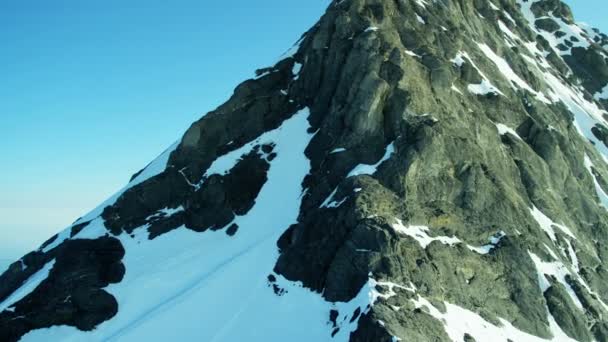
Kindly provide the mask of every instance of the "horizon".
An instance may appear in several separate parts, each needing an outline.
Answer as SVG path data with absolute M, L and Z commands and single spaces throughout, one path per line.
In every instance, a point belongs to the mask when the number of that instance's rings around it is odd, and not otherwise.
M 256 69 L 270 65 L 300 37 L 322 14 L 329 1 L 285 3 L 277 0 L 241 1 L 226 3 L 201 4 L 194 1 L 183 1 L 179 8 L 156 1 L 151 2 L 135 1 L 127 7 L 115 0 L 103 7 L 71 1 L 62 1 L 59 6 L 36 2 L 37 7 L 22 4 L 0 4 L 1 38 L 9 52 L 0 58 L 6 80 L 0 88 L 0 109 L 3 113 L 0 139 L 6 164 L 0 186 L 3 190 L 0 200 L 0 241 L 4 242 L 0 255 L 0 268 L 33 249 L 103 201 L 126 184 L 129 178 L 180 137 L 190 124 L 228 99 L 236 85 L 253 76 Z M 602 1 L 568 0 L 576 19 L 608 32 L 608 23 L 600 19 L 608 4 Z

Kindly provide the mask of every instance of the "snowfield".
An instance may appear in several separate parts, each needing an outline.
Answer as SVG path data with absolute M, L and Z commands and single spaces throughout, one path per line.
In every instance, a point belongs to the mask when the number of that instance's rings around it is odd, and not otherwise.
M 297 221 L 302 193 L 302 181 L 311 168 L 303 152 L 313 135 L 307 133 L 308 110 L 302 110 L 269 135 L 276 144 L 277 157 L 272 161 L 268 179 L 257 199 L 254 208 L 246 215 L 234 219 L 240 228 L 238 234 L 230 238 L 224 231 L 197 233 L 187 229 L 178 229 L 148 242 L 146 229 L 135 230 L 135 239 L 125 234 L 119 236 L 126 250 L 125 258 L 126 274 L 124 280 L 105 289 L 119 301 L 119 312 L 114 318 L 102 324 L 92 332 L 84 332 L 65 326 L 33 331 L 23 337 L 22 341 L 141 341 L 178 339 L 196 341 L 243 341 L 257 338 L 267 340 L 321 341 L 329 339 L 333 328 L 328 322 L 330 309 L 336 309 L 349 316 L 359 306 L 367 307 L 370 289 L 363 289 L 358 297 L 349 303 L 330 304 L 318 294 L 276 275 L 276 285 L 285 291 L 280 295 L 276 294 L 268 279 L 279 255 L 276 242 L 285 229 Z M 336 336 L 345 340 L 357 326 L 346 319 Z M 81 232 L 93 237 L 92 231 L 103 232 L 95 221 Z

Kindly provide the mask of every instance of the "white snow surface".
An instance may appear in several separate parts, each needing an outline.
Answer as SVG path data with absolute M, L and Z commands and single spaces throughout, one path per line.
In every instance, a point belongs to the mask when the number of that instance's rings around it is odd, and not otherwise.
M 48 278 L 49 272 L 53 269 L 55 262 L 55 258 L 46 264 L 37 272 L 32 275 L 15 291 L 8 297 L 4 301 L 0 302 L 0 312 L 1 312 L 9 308 L 13 305 L 21 300 L 37 288 L 44 280 Z
M 552 241 L 556 242 L 557 241 L 555 232 L 554 227 L 558 228 L 564 233 L 571 237 L 571 238 L 576 239 L 576 237 L 570 229 L 564 225 L 556 223 L 547 216 L 534 205 L 530 210 L 530 212 L 536 221 L 540 226 L 542 230 L 543 230 L 548 234 Z
M 608 83 L 603 89 L 594 95 L 594 98 L 597 100 L 605 99 L 608 100 Z
M 303 64 L 296 62 L 293 67 L 292 69 L 292 73 L 294 76 L 294 80 L 297 80 L 299 77 L 300 72 L 301 72 Z
M 123 234 L 120 238 L 126 250 L 125 260 L 126 274 L 122 282 L 111 285 L 106 289 L 117 299 L 120 309 L 117 315 L 91 332 L 81 332 L 74 328 L 63 326 L 33 331 L 23 337 L 22 341 L 161 341 L 167 340 L 220 341 L 265 340 L 316 341 L 330 340 L 332 328 L 328 322 L 329 310 L 336 309 L 349 316 L 358 306 L 364 310 L 371 304 L 373 283 L 368 283 L 350 303 L 327 303 L 320 295 L 277 276 L 277 284 L 287 292 L 281 296 L 275 295 L 266 278 L 272 271 L 278 257 L 276 242 L 285 229 L 297 221 L 302 191 L 301 182 L 310 169 L 310 163 L 303 153 L 313 135 L 307 133 L 308 110 L 303 110 L 287 121 L 279 128 L 275 138 L 277 156 L 271 163 L 267 182 L 263 187 L 252 210 L 246 215 L 234 219 L 240 228 L 235 236 L 229 237 L 222 231 L 198 233 L 185 229 L 179 229 L 150 241 L 146 240 L 146 229 L 135 229 L 135 239 Z M 334 340 L 346 340 L 357 324 L 340 318 L 340 331 Z
M 425 21 L 420 15 L 416 14 L 416 18 L 418 22 L 424 25 L 425 24 L 427 23 Z
M 488 254 L 494 249 L 495 249 L 499 242 L 506 236 L 505 232 L 502 231 L 489 238 L 490 243 L 483 246 L 478 247 L 469 245 L 467 247 L 471 250 L 479 254 L 483 255 Z
M 526 81 L 525 81 L 514 72 L 506 60 L 496 54 L 490 47 L 485 44 L 481 43 L 477 43 L 477 45 L 484 54 L 495 64 L 497 68 L 503 75 L 506 79 L 514 83 L 520 88 L 525 89 L 533 93 L 536 93 L 535 90 L 530 87 Z M 512 84 L 512 87 L 515 88 L 515 85 Z
M 467 52 L 461 51 L 451 60 L 454 65 L 460 67 L 468 61 L 478 72 L 482 78 L 481 83 L 477 84 L 470 84 L 466 87 L 470 92 L 477 95 L 496 94 L 505 95 L 498 88 L 493 85 L 487 77 L 478 67 L 473 61 Z
M 573 246 L 572 241 L 566 239 L 566 242 L 568 246 L 567 252 L 571 260 L 572 266 L 575 272 L 577 273 L 581 270 L 580 269 L 579 261 Z
M 553 276 L 555 279 L 563 285 L 574 303 L 578 308 L 584 312 L 583 306 L 572 287 L 568 283 L 565 277 L 572 274 L 564 264 L 560 261 L 548 262 L 543 261 L 536 255 L 530 252 L 530 256 L 536 267 L 538 275 L 538 280 L 541 291 L 544 292 L 552 285 L 547 278 L 547 275 Z
M 510 83 L 513 89 L 520 88 L 526 90 L 535 95 L 537 99 L 545 103 L 549 104 L 552 102 L 543 94 L 533 89 L 528 83 L 515 73 L 507 61 L 495 53 L 490 47 L 485 44 L 477 43 L 477 45 L 480 49 L 486 56 L 489 59 L 496 65 L 497 69 Z
M 423 8 L 426 8 L 426 4 L 427 6 L 428 4 L 426 0 L 415 0 L 417 4 Z
M 158 218 L 169 217 L 181 212 L 185 211 L 184 207 L 180 205 L 176 208 L 164 208 L 160 210 L 159 210 L 154 214 L 150 215 L 147 219 L 148 220 L 156 219 Z
M 445 245 L 452 246 L 465 243 L 462 240 L 455 236 L 450 237 L 446 236 L 435 236 L 433 237 L 428 234 L 430 232 L 430 228 L 426 226 L 416 225 L 404 225 L 400 219 L 396 219 L 395 223 L 390 226 L 397 232 L 406 235 L 414 239 L 424 249 L 433 242 L 437 241 Z M 506 234 L 502 231 L 489 238 L 490 243 L 482 246 L 473 246 L 468 244 L 466 245 L 469 250 L 482 255 L 489 254 Z
M 391 225 L 396 232 L 409 236 L 418 242 L 422 248 L 426 248 L 430 244 L 435 241 L 439 241 L 440 243 L 452 246 L 458 244 L 462 242 L 461 240 L 455 237 L 440 236 L 432 237 L 428 235 L 430 229 L 426 226 L 412 225 L 405 226 L 401 220 L 397 219 L 395 224 Z
M 498 94 L 502 94 L 491 82 L 486 79 L 483 79 L 480 84 L 470 84 L 466 87 L 470 92 L 477 95 Z
M 588 155 L 585 155 L 584 159 L 584 163 L 585 167 L 591 176 L 594 182 L 595 189 L 598 196 L 603 207 L 604 207 L 608 209 L 608 196 L 604 190 L 601 186 L 594 173 L 593 174 L 593 169 L 594 165 Z
M 348 198 L 348 196 L 347 196 L 340 200 L 334 200 L 334 198 L 338 190 L 337 186 L 333 191 L 320 206 L 320 208 L 325 208 L 323 207 L 330 208 L 336 208 L 341 206 Z
M 410 50 L 405 49 L 404 52 L 405 53 L 410 56 L 419 58 L 423 57 Z
M 347 176 L 347 178 L 350 177 L 362 175 L 372 175 L 376 172 L 378 167 L 384 162 L 389 159 L 390 159 L 395 150 L 394 147 L 394 142 L 386 146 L 386 151 L 384 156 L 382 157 L 380 161 L 375 164 L 371 165 L 367 164 L 360 164 L 351 170 Z
M 523 140 L 517 133 L 515 130 L 509 127 L 504 124 L 500 123 L 496 124 L 495 124 L 497 128 L 500 135 L 503 135 L 510 134 L 519 139 L 519 140 Z

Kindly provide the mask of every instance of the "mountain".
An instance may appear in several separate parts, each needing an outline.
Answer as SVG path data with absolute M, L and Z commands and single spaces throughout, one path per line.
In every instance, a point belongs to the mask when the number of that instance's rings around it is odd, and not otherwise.
M 178 141 L 136 175 L 122 191 L 8 268 L 0 278 L 0 341 L 280 341 L 608 341 L 608 35 L 575 24 L 570 8 L 558 0 L 333 0 L 324 15 L 276 65 L 258 71 L 256 77 L 240 84 L 228 101 L 193 124 Z

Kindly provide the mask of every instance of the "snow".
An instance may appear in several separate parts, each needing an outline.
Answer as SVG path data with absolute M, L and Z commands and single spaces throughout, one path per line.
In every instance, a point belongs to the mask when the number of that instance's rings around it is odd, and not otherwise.
M 596 100 L 600 100 L 605 99 L 603 100 L 608 100 L 608 83 L 603 89 L 594 95 L 594 97 Z
M 587 48 L 591 43 L 582 29 L 577 24 L 568 24 L 558 17 L 554 16 L 551 11 L 548 16 L 536 18 L 531 9 L 532 5 L 539 0 L 526 1 L 524 0 L 518 0 L 518 2 L 521 6 L 522 13 L 528 22 L 530 29 L 534 32 L 543 36 L 557 53 L 561 55 L 566 55 L 571 54 L 571 47 L 564 51 L 557 49 L 558 44 L 562 44 L 571 37 L 575 37 L 578 41 L 575 42 L 571 41 L 573 47 L 582 47 Z M 560 27 L 558 30 L 566 34 L 562 37 L 558 38 L 552 33 L 536 28 L 535 23 L 536 19 L 546 18 L 554 20 Z
M 547 278 L 547 275 L 553 276 L 557 281 L 563 285 L 576 306 L 581 310 L 584 311 L 583 305 L 572 288 L 566 280 L 566 276 L 571 275 L 571 273 L 565 265 L 561 261 L 549 262 L 543 262 L 538 256 L 533 253 L 529 252 L 529 254 L 536 267 L 538 275 L 538 280 L 540 288 L 544 293 L 552 285 Z
M 464 58 L 467 57 L 468 59 L 468 55 L 464 52 L 459 52 L 451 61 L 453 64 L 459 67 L 460 67 L 466 62 Z
M 593 174 L 593 169 L 594 165 L 588 155 L 585 155 L 584 159 L 584 163 L 585 167 L 591 176 L 593 180 L 596 191 L 597 194 L 600 200 L 600 202 L 603 207 L 608 209 L 608 196 L 604 190 L 601 186 L 594 173 Z
M 499 27 L 504 34 L 505 32 L 505 35 L 514 41 L 519 40 L 520 40 L 518 36 L 509 29 L 507 25 L 500 20 L 497 21 Z
M 344 148 L 337 148 L 333 150 L 329 153 L 332 154 L 334 154 L 344 152 L 347 150 Z
M 243 157 L 251 152 L 255 146 L 266 144 L 272 141 L 273 135 L 277 133 L 274 131 L 270 131 L 261 136 L 257 139 L 246 144 L 237 149 L 219 157 L 211 164 L 203 176 L 203 179 L 207 178 L 213 175 L 226 175 Z M 194 187 L 200 188 L 204 182 L 204 180 Z
M 453 84 L 452 83 L 451 90 L 452 90 L 462 95 L 463 93 Z
M 467 247 L 471 250 L 479 254 L 483 255 L 488 254 L 494 249 L 495 249 L 499 242 L 506 236 L 505 232 L 501 231 L 493 236 L 489 239 L 490 243 L 486 245 L 479 247 L 477 247 L 469 245 Z
M 579 133 L 587 139 L 593 142 L 596 149 L 602 154 L 604 158 L 608 156 L 608 150 L 602 141 L 598 140 L 593 134 L 591 130 L 596 124 L 600 123 L 608 125 L 602 116 L 608 113 L 601 109 L 594 103 L 587 101 L 581 92 L 568 86 L 565 83 L 549 72 L 545 72 L 544 76 L 547 83 L 553 90 L 555 97 L 565 105 L 575 117 L 575 122 L 578 128 Z
M 192 183 L 186 177 L 186 181 L 194 188 L 199 189 L 203 186 L 207 178 L 213 175 L 224 175 L 228 173 L 242 158 L 253 150 L 255 146 L 260 145 L 273 144 L 283 133 L 283 128 L 279 126 L 279 128 L 266 132 L 254 140 L 245 144 L 239 148 L 219 157 L 212 163 L 204 174 L 201 181 L 197 183 Z
M 506 60 L 499 56 L 489 47 L 485 44 L 476 43 L 478 46 L 487 57 L 495 64 L 497 68 L 506 79 L 509 80 L 511 85 L 513 89 L 517 89 L 517 87 L 524 89 L 535 95 L 536 99 L 546 104 L 550 104 L 552 103 L 542 92 L 538 92 L 532 88 L 529 84 L 514 72 Z
M 490 47 L 485 44 L 481 43 L 477 43 L 477 45 L 484 54 L 495 64 L 497 68 L 502 74 L 506 79 L 514 83 L 519 87 L 527 90 L 535 94 L 537 92 L 529 86 L 525 81 L 514 72 L 508 63 L 501 57 L 496 54 Z M 512 87 L 515 88 L 515 87 L 512 83 Z
M 104 224 L 104 220 L 101 216 L 92 221 L 71 239 L 96 239 L 103 236 L 108 234 L 107 229 Z
M 539 59 L 540 66 L 536 65 L 541 72 L 546 84 L 550 89 L 549 96 L 555 101 L 561 101 L 575 117 L 575 125 L 581 135 L 594 143 L 595 148 L 601 153 L 605 161 L 608 159 L 608 150 L 604 144 L 593 135 L 591 129 L 598 123 L 608 125 L 603 116 L 608 113 L 604 110 L 598 107 L 596 103 L 586 100 L 582 92 L 578 89 L 567 84 L 567 82 L 553 74 L 550 70 L 550 65 L 546 60 L 547 53 L 542 54 L 533 42 L 525 43 L 529 51 Z M 537 30 L 534 23 L 536 19 L 530 7 L 538 0 L 532 1 L 528 1 L 518 0 L 524 16 L 528 23 L 531 30 L 543 36 L 550 44 L 553 49 L 561 55 L 570 54 L 570 50 L 564 51 L 557 50 L 557 45 L 572 36 L 576 37 L 580 41 L 573 45 L 585 47 L 589 46 L 590 42 L 586 35 L 580 27 L 576 25 L 567 24 L 560 19 L 551 14 L 548 18 L 555 20 L 560 26 L 560 30 L 566 33 L 566 36 L 558 39 L 551 33 L 541 30 Z M 541 65 L 545 70 L 540 69 Z
M 161 173 L 166 169 L 169 158 L 171 154 L 179 145 L 180 141 L 177 141 L 168 148 L 158 157 L 147 166 L 144 169 L 141 173 L 128 184 L 128 189 L 143 182 L 148 179 L 153 177 Z M 82 220 L 86 222 L 86 219 Z
M 470 84 L 466 87 L 470 92 L 477 95 L 498 94 L 504 95 L 500 90 L 491 84 L 491 82 L 485 79 L 479 84 Z
M 503 13 L 507 19 L 513 23 L 515 25 L 517 25 L 516 21 L 513 18 L 507 11 L 503 11 Z
M 160 218 L 169 217 L 174 215 L 185 210 L 183 206 L 180 205 L 179 207 L 175 208 L 165 208 L 158 211 L 154 214 L 150 215 L 147 219 L 148 220 Z
M 572 265 L 574 269 L 577 274 L 580 270 L 580 267 L 578 258 L 574 249 L 571 241 L 566 239 L 566 242 L 568 246 L 567 250 L 571 260 Z
M 548 340 L 523 332 L 514 327 L 511 323 L 504 319 L 500 318 L 501 326 L 496 326 L 482 318 L 481 316 L 471 311 L 451 303 L 445 302 L 446 312 L 442 313 L 436 308 L 425 298 L 418 296 L 418 298 L 411 300 L 417 308 L 427 307 L 428 314 L 442 322 L 446 332 L 452 341 L 463 341 L 465 334 L 469 334 L 477 341 L 506 341 L 508 340 L 520 342 L 539 342 Z M 571 341 L 575 341 L 567 336 L 559 327 L 549 313 L 550 329 L 554 337 L 549 341 L 557 341 L 562 342 Z
M 415 57 L 421 58 L 423 57 L 410 50 L 405 49 L 404 51 L 407 55 Z
M 336 194 L 338 190 L 337 186 L 333 191 L 320 206 L 320 208 L 335 208 L 340 206 L 349 198 L 347 197 L 346 197 L 340 201 L 337 201 L 333 200 L 333 199 Z
M 375 26 L 371 26 L 367 28 L 366 28 L 364 32 L 374 32 L 378 30 L 379 30 L 379 28 Z
M 379 298 L 386 300 L 397 295 L 398 294 L 394 291 L 396 287 L 397 288 L 410 292 L 415 293 L 417 289 L 412 283 L 408 286 L 401 285 L 393 282 L 387 281 L 379 281 L 374 279 L 370 277 L 369 281 L 369 285 L 373 285 L 370 292 L 371 304 L 375 303 Z M 386 287 L 388 292 L 385 294 L 381 293 L 376 290 L 377 286 Z
M 417 14 L 416 13 L 416 18 L 418 22 L 422 24 L 426 24 L 425 20 L 420 16 Z
M 471 64 L 478 72 L 482 78 L 481 84 L 468 84 L 467 89 L 472 93 L 478 95 L 495 94 L 499 94 L 504 96 L 504 94 L 490 82 L 486 76 L 477 66 L 470 57 L 467 52 L 460 51 L 451 61 L 453 63 L 457 66 L 460 67 L 468 60 Z
M 41 250 L 44 254 L 55 248 L 65 241 L 65 240 L 69 238 L 71 229 L 67 228 L 62 231 L 58 233 L 57 238 L 54 239 L 52 243 L 49 244 Z
M 499 123 L 497 124 L 495 124 L 497 128 L 500 135 L 503 135 L 510 134 L 522 141 L 524 140 L 518 135 L 516 131 L 509 127 L 503 124 Z
M 297 80 L 302 69 L 302 64 L 297 62 L 295 62 L 293 67 L 292 69 L 292 73 L 295 77 L 294 76 L 294 80 Z
M 505 35 L 504 40 L 506 45 L 511 48 L 516 47 L 517 45 L 518 38 L 517 37 L 501 20 L 497 20 L 497 21 L 499 28 L 504 34 Z
M 427 6 L 428 4 L 426 0 L 416 0 L 416 3 L 423 8 L 426 8 L 426 4 Z
M 376 172 L 378 167 L 384 162 L 390 159 L 395 150 L 394 147 L 394 142 L 386 146 L 386 151 L 384 156 L 382 157 L 380 161 L 375 164 L 371 165 L 365 164 L 360 164 L 351 170 L 347 176 L 347 178 L 350 177 L 362 175 L 372 175 Z
M 394 287 L 406 288 L 397 284 L 370 279 L 357 297 L 349 303 L 327 304 L 319 295 L 277 276 L 279 285 L 288 292 L 278 297 L 268 288 L 265 276 L 271 272 L 278 255 L 275 242 L 285 228 L 297 220 L 301 181 L 310 169 L 303 152 L 311 137 L 305 132 L 308 127 L 304 111 L 295 116 L 263 140 L 277 142 L 278 157 L 272 162 L 269 178 L 249 215 L 234 219 L 241 228 L 236 236 L 229 238 L 222 231 L 199 234 L 185 229 L 180 229 L 151 241 L 140 244 L 145 229 L 139 229 L 135 240 L 124 235 L 120 237 L 127 250 L 125 258 L 127 269 L 125 281 L 107 288 L 119 301 L 121 309 L 116 318 L 103 324 L 96 331 L 85 333 L 66 326 L 35 331 L 25 336 L 23 341 L 90 341 L 136 339 L 175 339 L 176 332 L 186 339 L 217 341 L 230 341 L 262 336 L 266 339 L 289 339 L 294 341 L 327 340 L 330 329 L 326 321 L 329 308 L 339 308 L 341 312 L 351 313 L 356 308 L 374 304 L 378 298 L 394 295 Z M 414 304 L 429 308 L 431 315 L 443 321 L 448 335 L 454 340 L 461 340 L 465 332 L 479 341 L 511 338 L 515 341 L 546 341 L 522 332 L 502 319 L 503 327 L 496 327 L 476 314 L 458 306 L 446 303 L 447 313 L 442 313 L 420 296 Z M 555 100 L 561 100 L 576 116 L 576 121 L 583 135 L 598 143 L 589 131 L 596 122 L 602 122 L 600 109 L 584 99 L 581 94 L 550 73 L 546 72 Z M 75 223 L 93 221 L 73 238 L 92 238 L 106 233 L 100 215 L 103 208 L 114 203 L 125 190 L 165 170 L 170 153 L 178 146 L 176 142 L 122 190 Z M 434 241 L 452 245 L 463 242 L 456 237 L 428 236 L 429 228 L 424 226 L 405 226 L 399 220 L 395 231 L 412 237 L 424 248 Z M 20 289 L 0 304 L 0 312 L 18 300 L 18 295 L 26 296 L 47 277 L 54 264 L 54 260 L 26 281 Z M 508 63 L 484 44 L 479 44 L 480 49 L 490 58 L 505 77 L 520 88 L 530 90 L 530 86 L 511 69 Z M 531 254 L 539 273 L 539 286 L 547 286 L 546 274 L 554 275 L 562 283 L 569 270 L 560 262 L 548 263 Z M 242 155 L 249 152 L 254 145 L 250 143 L 215 162 L 206 174 L 222 174 L 231 169 Z M 555 223 L 534 206 L 531 214 L 555 242 L 555 226 L 574 239 L 575 237 L 567 227 Z M 391 157 L 395 147 L 390 143 L 383 158 L 375 165 L 358 165 L 347 177 L 375 173 L 379 165 Z M 480 84 L 468 85 L 468 90 L 475 94 L 502 93 L 480 72 L 484 79 Z M 478 253 L 487 255 L 501 239 L 493 236 L 489 245 L 468 248 Z M 556 341 L 571 341 L 548 315 Z M 69 237 L 70 228 L 60 233 L 56 241 L 44 250 L 51 250 Z M 598 194 L 604 205 L 608 205 L 608 197 L 592 174 Z M 571 242 L 566 239 L 574 270 L 578 270 L 578 261 Z M 343 326 L 338 336 L 345 336 L 356 327 L 356 323 Z M 518 134 L 505 125 L 496 124 L 500 134 Z M 375 285 L 389 285 L 389 295 L 378 294 Z M 597 99 L 608 98 L 608 86 L 593 96 Z M 500 29 L 512 39 L 518 38 L 500 21 Z M 466 53 L 454 59 L 454 64 L 462 66 L 465 56 L 476 67 Z M 160 210 L 162 215 L 174 215 L 180 208 Z M 199 332 L 201 320 L 215 329 Z M 216 298 L 219 292 L 239 294 L 235 296 Z M 302 66 L 296 62 L 293 71 L 297 78 Z M 584 164 L 590 172 L 592 164 L 587 155 Z M 149 297 L 160 298 L 160 305 L 149 301 Z M 277 196 L 284 207 L 275 210 Z M 571 32 L 579 33 L 574 25 L 567 25 Z M 533 43 L 527 43 L 528 49 L 538 51 Z M 427 1 L 415 0 L 423 9 Z M 303 321 L 311 323 L 299 326 L 292 323 Z M 296 45 L 288 55 L 292 56 L 300 45 Z M 554 47 L 558 42 L 554 36 L 550 41 Z M 343 203 L 332 201 L 326 205 L 339 205 Z M 530 4 L 524 3 L 523 9 L 529 11 Z M 424 20 L 417 14 L 417 19 L 424 24 Z M 599 141 L 599 150 L 606 155 Z M 332 199 L 337 189 L 326 200 Z M 453 85 L 453 91 L 461 92 Z M 168 324 L 173 329 L 164 329 Z
M 28 295 L 38 287 L 44 280 L 48 278 L 49 272 L 53 269 L 55 262 L 55 258 L 42 267 L 39 271 L 30 276 L 21 286 L 8 297 L 4 301 L 0 302 L 0 313 L 9 308 L 13 305 L 21 300 Z
M 420 246 L 424 249 L 433 242 L 437 241 L 445 245 L 452 246 L 463 243 L 462 240 L 455 236 L 450 237 L 446 236 L 439 236 L 431 237 L 428 233 L 430 232 L 430 228 L 426 226 L 416 225 L 404 225 L 400 219 L 396 219 L 396 222 L 390 226 L 397 232 L 409 236 L 418 242 Z M 490 253 L 506 235 L 506 232 L 501 231 L 489 238 L 489 244 L 482 246 L 478 246 L 466 245 L 469 250 L 481 255 L 486 255 Z
M 564 233 L 574 239 L 578 239 L 576 237 L 569 228 L 563 225 L 556 223 L 547 216 L 535 206 L 534 206 L 529 210 L 535 220 L 539 225 L 543 231 L 547 233 L 552 241 L 557 242 L 555 231 L 553 227 L 557 227 Z
M 560 259 L 554 251 L 546 244 L 544 244 L 544 246 L 546 250 L 553 259 L 554 260 L 560 260 Z
M 435 241 L 448 245 L 452 246 L 458 244 L 462 242 L 461 240 L 455 237 L 440 236 L 434 237 L 429 236 L 428 233 L 430 230 L 428 227 L 424 226 L 413 225 L 405 226 L 401 220 L 397 219 L 395 224 L 392 225 L 392 228 L 397 232 L 408 236 L 412 238 L 418 242 L 423 249 L 424 249 L 430 244 Z
M 119 237 L 125 248 L 126 275 L 123 281 L 105 288 L 117 299 L 120 309 L 117 315 L 91 332 L 81 332 L 74 328 L 62 326 L 30 332 L 21 341 L 116 341 L 159 340 L 222 341 L 262 340 L 321 341 L 330 339 L 332 327 L 328 323 L 329 311 L 336 308 L 342 314 L 352 314 L 358 306 L 364 310 L 370 305 L 371 283 L 366 285 L 352 302 L 344 303 L 328 303 L 320 295 L 278 276 L 276 284 L 286 291 L 282 296 L 276 295 L 268 283 L 267 276 L 272 273 L 278 256 L 276 242 L 286 228 L 297 221 L 302 193 L 302 181 L 310 170 L 310 162 L 303 153 L 313 135 L 308 134 L 308 110 L 303 110 L 288 120 L 278 129 L 274 139 L 277 156 L 271 163 L 267 182 L 263 187 L 252 210 L 246 215 L 234 219 L 240 227 L 237 234 L 230 238 L 224 231 L 210 231 L 198 233 L 183 228 L 147 241 L 145 228 L 136 229 L 134 238 L 124 234 Z M 357 326 L 357 321 L 340 320 L 341 329 L 334 339 L 344 341 Z M 201 330 L 201 322 L 212 328 Z

